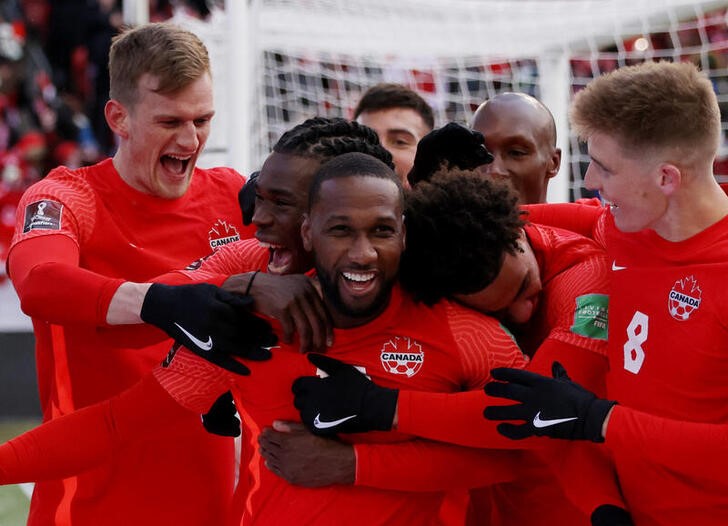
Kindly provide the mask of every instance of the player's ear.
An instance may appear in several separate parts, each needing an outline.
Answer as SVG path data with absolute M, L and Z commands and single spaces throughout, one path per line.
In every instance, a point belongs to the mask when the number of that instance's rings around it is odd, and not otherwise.
M 309 252 L 313 251 L 311 236 L 311 230 L 310 219 L 308 214 L 304 214 L 304 218 L 301 227 L 301 233 L 304 249 Z
M 555 177 L 558 173 L 560 168 L 561 160 L 561 155 L 562 153 L 560 148 L 555 148 L 551 154 L 547 168 L 547 177 L 551 178 Z
M 680 187 L 682 175 L 678 167 L 669 163 L 662 163 L 659 168 L 659 184 L 660 188 L 665 195 L 669 196 L 675 192 Z
M 128 136 L 128 110 L 123 104 L 116 100 L 112 99 L 105 104 L 104 111 L 106 120 L 112 132 L 122 138 L 126 139 Z

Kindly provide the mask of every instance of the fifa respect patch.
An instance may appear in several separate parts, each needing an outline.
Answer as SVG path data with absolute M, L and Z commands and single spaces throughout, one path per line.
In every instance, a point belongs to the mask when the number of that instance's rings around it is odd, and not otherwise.
M 589 338 L 607 341 L 608 323 L 608 295 L 602 294 L 588 294 L 576 297 L 576 307 L 574 315 L 574 321 L 571 327 L 571 331 L 576 334 Z
M 48 200 L 41 200 L 27 205 L 25 211 L 23 233 L 26 233 L 32 230 L 60 230 L 63 205 L 59 202 Z

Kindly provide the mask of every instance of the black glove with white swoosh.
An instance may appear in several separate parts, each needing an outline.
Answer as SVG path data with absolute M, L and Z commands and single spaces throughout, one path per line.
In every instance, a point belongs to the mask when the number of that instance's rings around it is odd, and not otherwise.
M 145 295 L 140 315 L 144 322 L 157 326 L 181 344 L 199 356 L 234 373 L 245 375 L 250 373 L 249 369 L 231 357 L 236 356 L 252 360 L 267 360 L 271 355 L 267 348 L 276 344 L 277 339 L 270 325 L 262 319 L 252 314 L 253 301 L 252 297 L 231 293 L 213 285 L 204 283 L 187 285 L 171 286 L 154 283 Z
M 372 382 L 367 376 L 354 367 L 322 354 L 311 353 L 307 355 L 310 362 L 329 376 L 323 377 L 301 377 L 295 380 L 292 386 L 295 407 L 299 410 L 303 422 L 315 435 L 329 435 L 339 433 L 351 433 L 391 429 L 397 404 L 399 390 L 381 387 Z
M 485 392 L 491 396 L 506 398 L 521 403 L 514 405 L 485 407 L 484 417 L 490 420 L 524 420 L 523 424 L 502 423 L 497 426 L 502 435 L 515 440 L 536 436 L 576 440 L 589 440 L 603 443 L 602 426 L 610 410 L 616 402 L 600 399 L 596 395 L 570 380 L 563 366 L 558 362 L 554 362 L 552 366 L 553 379 L 525 370 L 506 368 L 496 368 L 491 371 L 492 378 L 499 381 L 486 383 Z

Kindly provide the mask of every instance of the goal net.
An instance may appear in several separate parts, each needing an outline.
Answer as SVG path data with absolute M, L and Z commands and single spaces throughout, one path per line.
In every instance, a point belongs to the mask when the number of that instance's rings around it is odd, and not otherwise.
M 548 190 L 550 201 L 565 201 L 591 196 L 583 187 L 583 175 L 589 160 L 584 147 L 569 132 L 567 112 L 571 96 L 593 78 L 616 67 L 648 60 L 694 61 L 712 78 L 724 117 L 724 129 L 728 127 L 728 52 L 727 1 L 669 0 L 582 0 L 578 1 L 432 0 L 226 0 L 223 14 L 207 25 L 203 36 L 212 53 L 218 114 L 208 150 L 217 164 L 229 164 L 245 172 L 258 168 L 281 133 L 312 115 L 350 117 L 361 95 L 369 86 L 382 81 L 403 83 L 419 92 L 434 108 L 437 127 L 451 120 L 467 124 L 477 105 L 502 91 L 523 91 L 543 100 L 556 118 L 559 145 L 563 153 L 562 169 Z M 715 173 L 728 176 L 728 143 L 722 147 Z

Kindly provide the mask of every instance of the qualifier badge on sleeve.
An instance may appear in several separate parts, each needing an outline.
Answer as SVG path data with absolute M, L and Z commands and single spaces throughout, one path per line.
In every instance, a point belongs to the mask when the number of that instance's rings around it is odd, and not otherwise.
M 25 212 L 23 234 L 33 230 L 60 230 L 61 220 L 63 205 L 59 202 L 48 200 L 41 200 L 27 205 Z

